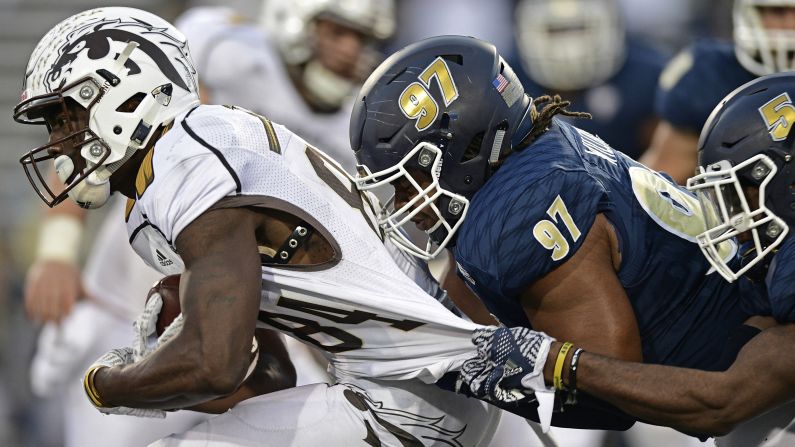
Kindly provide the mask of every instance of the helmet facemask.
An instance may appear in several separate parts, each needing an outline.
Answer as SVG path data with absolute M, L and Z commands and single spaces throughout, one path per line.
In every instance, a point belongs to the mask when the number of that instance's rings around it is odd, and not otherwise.
M 30 183 L 41 199 L 50 207 L 57 205 L 75 192 L 83 182 L 95 189 L 99 189 L 99 197 L 109 192 L 108 180 L 97 175 L 96 170 L 105 163 L 111 153 L 110 149 L 88 126 L 87 112 L 101 99 L 103 92 L 92 78 L 84 78 L 51 94 L 34 97 L 20 103 L 14 110 L 14 119 L 20 123 L 46 126 L 49 133 L 54 131 L 45 119 L 45 115 L 55 113 L 66 119 L 66 129 L 61 131 L 62 136 L 28 152 L 20 160 Z M 55 159 L 56 169 L 63 185 L 49 185 L 44 172 L 39 168 L 40 163 Z M 93 201 L 87 196 L 76 199 L 79 205 L 87 208 L 91 207 Z M 73 155 L 78 165 L 67 155 L 62 155 L 63 152 L 78 154 L 85 152 L 88 156 Z M 72 151 L 52 150 L 65 145 L 71 146 Z M 76 101 L 74 97 L 81 98 L 83 103 L 87 102 L 85 107 Z M 84 122 L 83 126 L 77 126 L 77 122 Z M 78 119 L 75 115 L 81 115 Z
M 445 189 L 440 184 L 440 175 L 442 167 L 442 150 L 437 146 L 428 142 L 421 142 L 414 147 L 400 162 L 386 169 L 372 173 L 363 165 L 358 165 L 357 187 L 361 190 L 369 190 L 388 186 L 405 179 L 413 188 L 414 196 L 398 209 L 394 209 L 395 196 L 388 200 L 378 218 L 378 222 L 388 238 L 399 248 L 415 256 L 426 260 L 433 259 L 450 243 L 459 227 L 463 222 L 469 206 L 469 199 Z M 429 236 L 424 248 L 413 241 L 406 230 L 406 225 L 413 225 L 412 219 L 425 209 L 436 218 L 436 223 L 430 228 L 423 231 Z M 426 187 L 411 174 L 411 169 L 419 169 L 429 173 L 431 180 Z
M 795 8 L 795 0 L 736 0 L 733 13 L 735 50 L 739 62 L 749 71 L 759 76 L 779 72 L 795 70 L 795 29 L 775 29 L 766 27 L 763 18 L 762 8 L 769 8 L 782 7 Z
M 776 164 L 766 155 L 758 154 L 733 167 L 729 161 L 725 160 L 709 165 L 706 169 L 699 167 L 699 174 L 689 179 L 686 187 L 698 195 L 706 218 L 706 231 L 696 237 L 703 254 L 718 273 L 730 282 L 736 280 L 748 271 L 781 244 L 788 232 L 787 224 L 767 207 L 765 201 L 765 192 L 768 185 L 778 170 Z M 754 250 L 750 251 L 741 268 L 734 270 L 719 254 L 720 243 L 746 233 Z M 758 206 L 752 209 L 747 198 L 741 179 L 750 176 L 758 185 Z

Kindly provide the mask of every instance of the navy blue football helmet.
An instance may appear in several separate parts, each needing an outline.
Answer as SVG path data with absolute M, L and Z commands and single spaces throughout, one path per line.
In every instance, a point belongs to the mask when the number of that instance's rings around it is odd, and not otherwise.
M 697 237 L 703 253 L 720 274 L 729 281 L 734 281 L 749 270 L 782 243 L 789 230 L 795 223 L 795 131 L 791 131 L 795 125 L 795 73 L 780 73 L 759 78 L 747 83 L 728 95 L 712 113 L 702 131 L 699 142 L 699 173 L 688 181 L 687 187 L 699 195 L 708 220 L 705 232 Z M 747 232 L 753 247 L 740 269 L 734 270 L 718 255 L 717 246 L 721 242 Z
M 365 190 L 390 183 L 408 181 L 418 194 L 397 210 L 388 204 L 379 220 L 385 234 L 403 250 L 428 260 L 454 241 L 454 234 L 464 219 L 472 197 L 498 166 L 499 158 L 527 136 L 533 124 L 529 111 L 531 101 L 517 77 L 492 44 L 474 38 L 459 36 L 440 36 L 414 43 L 394 54 L 381 64 L 365 83 L 354 106 L 350 127 L 351 144 L 359 164 L 358 188 Z M 423 248 L 414 243 L 401 227 L 409 223 L 423 208 L 437 217 L 435 224 L 425 231 L 429 236 L 428 245 Z M 410 173 L 419 171 L 432 180 L 429 186 Z

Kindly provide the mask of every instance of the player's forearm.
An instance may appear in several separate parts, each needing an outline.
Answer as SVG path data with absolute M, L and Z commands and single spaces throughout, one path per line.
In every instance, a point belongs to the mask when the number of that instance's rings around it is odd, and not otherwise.
M 577 371 L 576 387 L 610 402 L 625 411 L 647 421 L 670 426 L 685 431 L 713 434 L 724 434 L 736 425 L 795 397 L 795 382 L 791 373 L 795 366 L 795 325 L 789 324 L 766 329 L 743 347 L 730 369 L 722 373 L 664 366 L 624 362 L 586 352 L 581 356 Z M 544 378 L 552 379 L 551 369 L 546 368 Z M 556 343 L 551 352 L 557 355 L 560 344 Z
M 103 368 L 96 372 L 94 381 L 98 394 L 106 406 L 121 406 L 137 408 L 174 409 L 195 405 L 233 392 L 236 386 L 225 379 L 231 375 L 214 373 L 203 367 L 204 363 L 201 358 L 202 348 L 196 338 L 180 334 L 140 361 L 123 367 Z
M 577 388 L 608 401 L 630 414 L 647 421 L 676 428 L 683 431 L 713 434 L 723 434 L 729 431 L 738 420 L 729 410 L 731 401 L 723 392 L 720 373 L 619 361 L 598 355 L 585 352 L 581 356 L 577 373 Z

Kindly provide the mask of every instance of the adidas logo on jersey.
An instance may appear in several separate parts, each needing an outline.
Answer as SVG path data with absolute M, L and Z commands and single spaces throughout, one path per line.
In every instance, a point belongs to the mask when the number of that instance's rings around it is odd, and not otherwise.
M 161 252 L 158 250 L 156 250 L 156 255 L 158 259 L 159 264 L 164 267 L 168 266 L 173 265 L 173 261 L 171 260 Z

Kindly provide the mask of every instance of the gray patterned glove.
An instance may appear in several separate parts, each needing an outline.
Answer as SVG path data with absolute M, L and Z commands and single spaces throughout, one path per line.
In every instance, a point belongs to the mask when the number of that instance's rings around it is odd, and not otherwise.
M 555 339 L 542 332 L 537 332 L 525 327 L 511 328 L 491 326 L 475 330 L 472 339 L 477 348 L 477 356 L 464 361 L 457 383 L 457 391 L 465 383 L 474 396 L 492 402 L 511 403 L 526 399 L 530 400 L 539 399 L 539 418 L 544 431 L 548 429 L 551 418 L 554 389 L 545 385 L 543 371 L 551 344 Z

